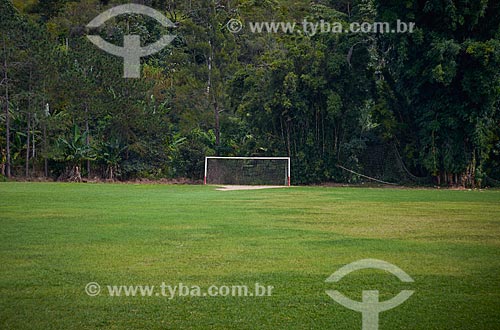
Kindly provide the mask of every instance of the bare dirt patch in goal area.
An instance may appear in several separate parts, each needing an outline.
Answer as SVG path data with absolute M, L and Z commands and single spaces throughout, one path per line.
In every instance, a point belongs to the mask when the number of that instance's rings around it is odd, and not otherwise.
M 282 188 L 287 188 L 287 186 L 281 186 L 255 185 L 226 185 L 224 186 L 219 187 L 215 190 L 222 191 L 226 191 L 245 190 L 256 190 L 263 189 Z

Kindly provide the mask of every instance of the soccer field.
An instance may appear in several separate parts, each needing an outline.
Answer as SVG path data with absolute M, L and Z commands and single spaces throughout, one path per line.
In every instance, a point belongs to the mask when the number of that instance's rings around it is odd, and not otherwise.
M 414 294 L 401 305 L 380 314 L 379 329 L 500 329 L 500 191 L 461 191 L 405 189 L 299 187 L 246 191 L 216 191 L 213 186 L 104 184 L 0 183 L 0 329 L 362 329 L 361 313 L 342 306 L 327 295 L 325 290 L 336 290 L 354 300 L 362 301 L 362 290 L 380 290 L 380 301 L 388 300 L 403 290 L 413 290 Z M 396 265 L 413 278 L 414 283 L 404 283 L 388 272 L 370 269 L 353 272 L 336 283 L 324 282 L 329 276 L 344 265 L 366 258 L 379 259 Z M 264 287 L 272 286 L 272 293 L 261 295 L 233 296 L 220 289 L 246 285 L 253 292 L 257 285 Z M 117 295 L 112 286 L 154 286 L 154 292 L 126 296 L 123 290 Z M 100 284 L 100 294 L 86 292 L 91 281 Z M 218 295 L 203 295 L 210 288 L 219 288 Z M 177 295 L 168 294 L 176 285 Z

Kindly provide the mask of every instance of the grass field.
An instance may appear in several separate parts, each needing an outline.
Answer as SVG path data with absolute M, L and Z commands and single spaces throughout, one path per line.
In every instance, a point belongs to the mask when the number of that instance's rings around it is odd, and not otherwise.
M 401 305 L 380 315 L 380 329 L 500 329 L 500 191 L 466 191 L 301 187 L 251 191 L 215 191 L 214 187 L 204 186 L 26 183 L 0 183 L 0 329 L 361 329 L 361 314 L 343 307 L 326 295 L 324 290 L 338 290 L 353 299 L 360 300 L 362 290 L 375 289 L 380 291 L 381 300 L 389 299 L 404 289 L 415 290 L 414 295 Z M 161 296 L 111 297 L 104 291 L 107 285 L 158 285 L 162 283 L 206 287 L 213 285 L 273 285 L 272 297 L 176 297 L 172 299 Z M 364 270 L 354 272 L 337 283 L 324 283 L 331 274 L 344 265 L 365 258 L 381 259 L 400 267 L 414 279 L 415 283 L 402 283 L 394 276 L 382 271 Z M 102 286 L 101 294 L 92 298 L 85 293 L 86 283 L 96 281 Z

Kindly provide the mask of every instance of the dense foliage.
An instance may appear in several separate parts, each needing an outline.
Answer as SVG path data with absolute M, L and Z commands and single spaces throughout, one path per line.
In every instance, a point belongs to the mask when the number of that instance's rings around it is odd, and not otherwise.
M 357 0 L 298 2 L 287 0 L 247 0 L 137 1 L 160 11 L 176 25 L 175 31 L 167 31 L 151 18 L 134 15 L 125 15 L 109 20 L 99 32 L 108 41 L 120 45 L 125 34 L 140 34 L 143 45 L 155 42 L 162 34 L 170 32 L 177 36 L 173 43 L 157 54 L 142 59 L 141 79 L 122 79 L 123 60 L 100 50 L 88 41 L 86 24 L 106 9 L 128 1 L 68 0 L 0 1 L 0 99 L 2 107 L 0 133 L 2 176 L 40 176 L 68 179 L 78 171 L 85 177 L 115 179 L 178 177 L 201 179 L 205 155 L 240 156 L 291 156 L 294 183 L 359 181 L 359 176 L 342 169 L 337 165 L 386 180 L 404 182 L 447 184 L 474 186 L 493 182 L 500 177 L 500 3 L 495 0 L 468 1 L 420 0 Z M 301 22 L 305 18 L 311 22 L 340 22 L 344 27 L 353 22 L 416 22 L 416 29 L 412 34 L 253 33 L 247 28 L 232 34 L 225 24 L 231 19 L 239 19 L 245 24 L 250 22 L 281 21 Z M 396 167 L 399 171 L 381 171 L 376 168 Z

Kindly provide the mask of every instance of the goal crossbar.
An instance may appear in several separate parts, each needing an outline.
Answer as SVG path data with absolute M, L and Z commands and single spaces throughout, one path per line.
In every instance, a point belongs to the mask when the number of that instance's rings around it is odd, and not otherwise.
M 209 159 L 223 159 L 244 160 L 286 160 L 287 162 L 287 166 L 286 181 L 288 186 L 290 186 L 291 182 L 291 173 L 290 166 L 291 164 L 290 157 L 233 157 L 211 156 L 207 156 L 206 158 L 205 156 L 204 173 L 204 182 L 205 186 L 207 184 L 208 162 Z

